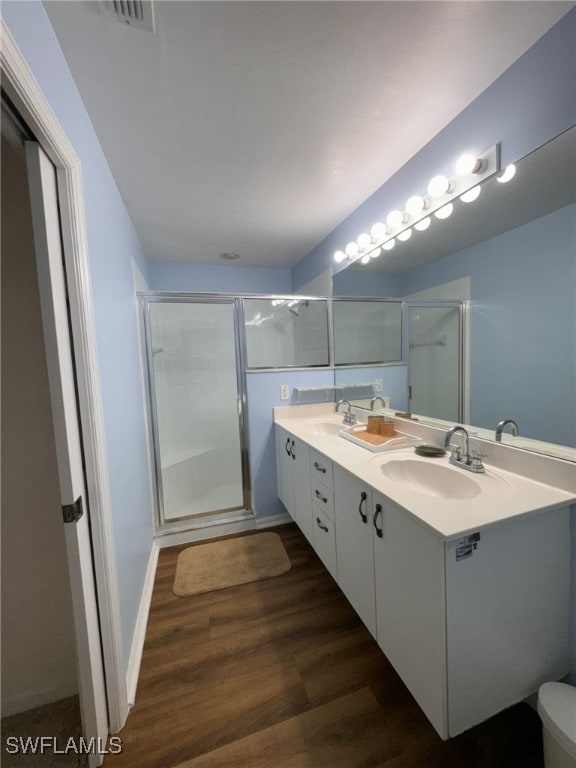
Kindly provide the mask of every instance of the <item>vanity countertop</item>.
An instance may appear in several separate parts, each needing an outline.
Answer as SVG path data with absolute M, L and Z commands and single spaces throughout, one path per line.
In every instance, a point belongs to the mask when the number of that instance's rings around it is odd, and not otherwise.
M 444 539 L 449 539 L 476 531 L 514 518 L 569 505 L 576 501 L 576 488 L 569 490 L 558 488 L 485 462 L 486 474 L 477 474 L 449 465 L 448 456 L 440 458 L 425 458 L 416 456 L 413 448 L 402 448 L 382 453 L 374 453 L 338 436 L 337 425 L 342 425 L 342 413 L 335 415 L 332 403 L 312 406 L 291 406 L 274 408 L 274 422 L 342 468 L 390 499 Z M 401 480 L 405 469 L 415 467 L 419 470 L 433 474 L 458 473 L 455 492 L 464 496 L 459 498 L 443 498 L 418 488 L 417 484 Z M 396 419 L 396 428 L 402 432 L 403 419 Z M 392 462 L 396 462 L 394 467 L 385 467 Z

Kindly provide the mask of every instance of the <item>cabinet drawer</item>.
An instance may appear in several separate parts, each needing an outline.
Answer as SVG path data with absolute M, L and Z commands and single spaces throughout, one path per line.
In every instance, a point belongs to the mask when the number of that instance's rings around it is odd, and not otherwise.
M 334 495 L 332 491 L 326 487 L 323 483 L 319 482 L 314 478 L 312 478 L 311 491 L 311 498 L 313 503 L 317 506 L 333 521 L 334 519 Z
M 314 528 L 313 541 L 314 549 L 334 579 L 337 580 L 336 554 L 336 549 L 335 530 L 333 521 L 324 514 L 321 509 L 313 504 L 313 522 Z
M 333 469 L 332 462 L 321 454 L 318 453 L 313 450 L 310 450 L 310 462 L 312 483 L 314 484 L 319 481 L 329 488 L 331 491 L 333 488 Z

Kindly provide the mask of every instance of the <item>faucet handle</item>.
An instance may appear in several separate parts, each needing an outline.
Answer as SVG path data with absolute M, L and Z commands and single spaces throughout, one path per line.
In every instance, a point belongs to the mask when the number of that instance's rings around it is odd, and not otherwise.
M 477 450 L 473 450 L 470 454 L 471 464 L 478 467 L 482 467 L 483 465 L 482 459 L 487 457 L 487 453 L 483 453 Z
M 452 442 L 449 446 L 451 450 L 451 454 L 450 459 L 458 461 L 462 460 L 461 459 L 461 446 L 457 444 L 452 444 Z

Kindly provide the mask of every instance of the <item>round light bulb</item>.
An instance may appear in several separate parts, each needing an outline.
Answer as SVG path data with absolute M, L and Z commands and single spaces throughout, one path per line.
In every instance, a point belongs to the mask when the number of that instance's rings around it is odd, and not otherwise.
M 357 243 L 355 242 L 349 242 L 345 248 L 345 252 L 348 256 L 353 257 L 357 255 L 359 251 L 359 247 Z
M 413 227 L 419 231 L 423 231 L 427 229 L 430 225 L 431 221 L 430 217 L 426 217 L 415 224 Z
M 439 219 L 446 219 L 452 214 L 453 210 L 453 203 L 449 203 L 436 211 L 434 215 Z
M 370 258 L 376 258 L 380 255 L 382 251 L 381 247 L 377 247 L 370 252 Z
M 334 255 L 334 260 L 338 263 L 340 263 L 347 259 L 346 253 L 340 250 L 337 250 Z
M 395 244 L 395 240 L 393 238 L 385 242 L 382 246 L 383 250 L 389 251 L 393 248 Z
M 388 215 L 386 220 L 388 225 L 393 228 L 396 228 L 400 226 L 404 223 L 404 213 L 399 210 L 392 210 Z
M 463 176 L 478 172 L 482 164 L 480 159 L 471 154 L 467 153 L 461 156 L 456 163 L 456 172 L 458 176 Z
M 410 215 L 415 216 L 422 212 L 425 208 L 426 202 L 421 196 L 416 195 L 409 198 L 406 203 L 406 210 Z
M 387 233 L 387 229 L 386 224 L 381 222 L 377 222 L 372 226 L 371 231 L 371 235 L 375 242 L 379 242 L 379 241 L 383 240 Z
M 516 172 L 516 166 L 513 164 L 509 164 L 501 175 L 497 177 L 497 181 L 501 183 L 506 183 L 510 181 L 514 176 Z
M 405 241 L 409 239 L 410 238 L 412 234 L 412 230 L 411 229 L 407 229 L 397 235 L 397 239 L 401 241 Z
M 357 242 L 361 250 L 363 250 L 370 246 L 372 242 L 371 235 L 364 233 L 358 237 Z
M 370 256 L 367 254 L 363 256 L 361 260 L 361 264 L 365 264 L 369 263 L 370 259 Z
M 479 197 L 481 190 L 480 184 L 463 193 L 460 197 L 460 201 L 461 200 L 465 203 L 469 203 L 475 201 Z
M 429 194 L 433 197 L 438 197 L 448 193 L 451 186 L 450 181 L 445 175 L 439 175 L 432 178 L 428 185 L 428 190 Z

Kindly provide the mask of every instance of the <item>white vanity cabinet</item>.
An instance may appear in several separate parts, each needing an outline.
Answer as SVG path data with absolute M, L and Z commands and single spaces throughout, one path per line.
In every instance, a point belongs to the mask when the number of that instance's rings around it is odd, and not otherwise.
M 448 735 L 446 712 L 446 665 L 444 577 L 444 545 L 443 541 L 382 495 L 374 492 L 373 497 L 376 514 L 374 521 L 374 571 L 375 575 L 377 642 L 440 735 L 446 739 Z
M 312 543 L 316 552 L 334 579 L 337 580 L 336 534 L 335 535 L 334 506 L 333 468 L 332 462 L 322 455 L 311 449 L 309 454 L 310 466 L 310 487 L 313 521 L 313 538 Z
M 371 487 L 337 466 L 334 470 L 334 506 L 336 529 L 336 548 L 338 568 L 338 584 L 372 635 L 376 638 L 376 612 L 374 566 L 373 527 L 372 521 L 374 512 Z
M 518 496 L 510 496 L 509 506 L 524 504 L 529 492 L 541 500 L 532 511 L 496 519 L 489 504 L 481 515 L 486 522 L 479 523 L 475 497 L 439 499 L 411 490 L 406 504 L 398 500 L 398 480 L 389 485 L 366 464 L 360 464 L 355 445 L 346 453 L 354 469 L 345 465 L 343 445 L 324 455 L 276 425 L 279 496 L 438 733 L 445 739 L 455 736 L 533 694 L 543 682 L 561 679 L 570 669 L 569 629 L 570 537 L 569 506 L 560 506 L 558 492 L 511 478 L 502 485 L 504 494 L 510 482 L 518 483 Z M 426 522 L 429 505 L 437 510 L 438 526 Z M 493 502 L 503 508 L 507 502 L 498 498 Z
M 309 542 L 313 544 L 313 525 L 311 504 L 310 475 L 310 450 L 305 443 L 295 438 L 282 428 L 276 427 L 275 436 L 278 494 L 280 499 L 293 519 L 307 538 Z
M 569 509 L 556 510 L 506 523 L 445 542 L 384 496 L 374 492 L 373 502 L 382 506 L 374 527 L 374 566 L 376 590 L 377 642 L 442 738 L 453 737 L 530 695 L 545 681 L 559 679 L 568 670 Z M 453 513 L 466 514 L 465 505 Z

